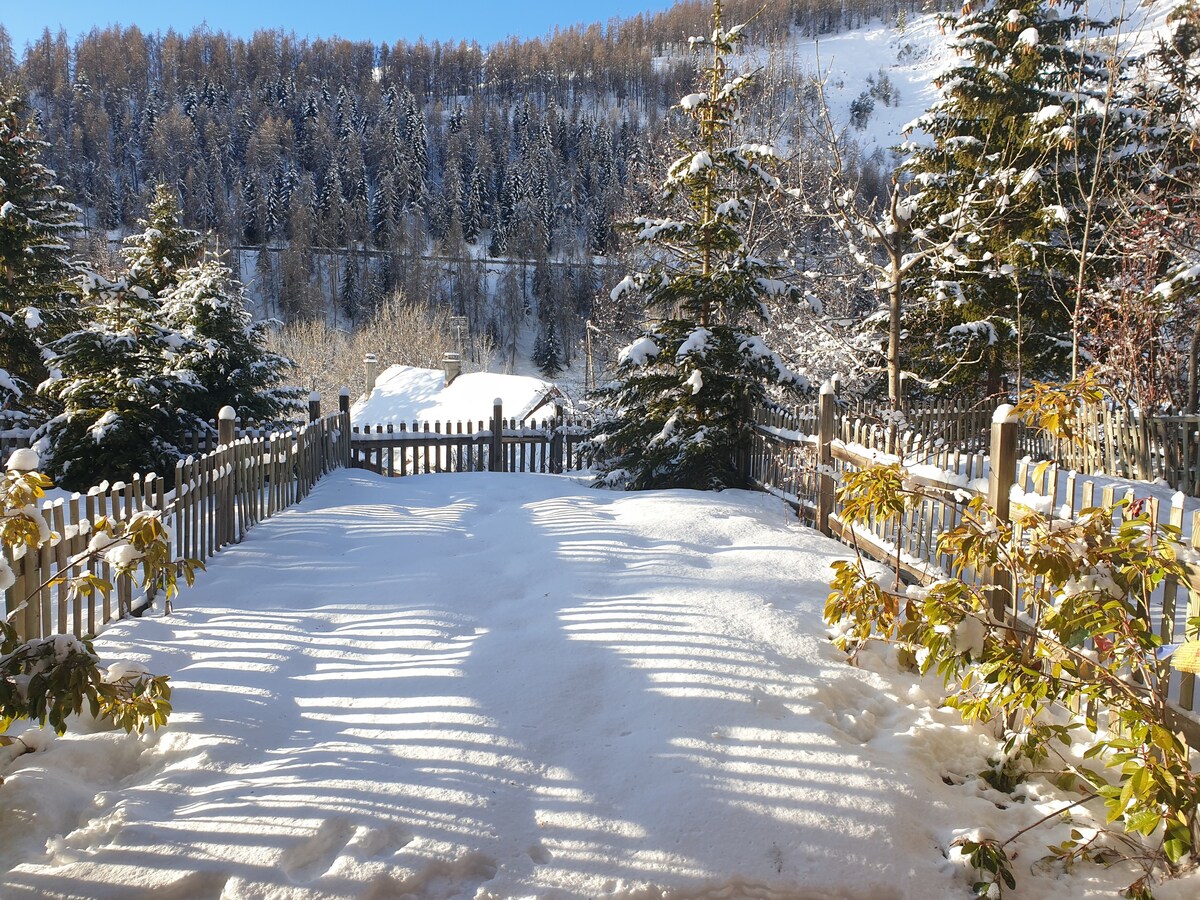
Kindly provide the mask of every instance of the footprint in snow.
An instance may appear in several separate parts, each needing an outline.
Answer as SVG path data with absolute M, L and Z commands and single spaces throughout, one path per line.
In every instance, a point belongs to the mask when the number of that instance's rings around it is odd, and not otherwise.
M 411 843 L 414 837 L 405 827 L 394 824 L 390 824 L 377 828 L 362 828 L 349 848 L 357 851 L 363 858 L 376 858 L 391 855 Z
M 311 837 L 285 850 L 280 858 L 280 868 L 293 883 L 304 884 L 314 881 L 328 871 L 354 835 L 356 827 L 346 818 L 333 818 L 325 821 Z
M 542 865 L 547 864 L 553 859 L 553 855 L 545 846 L 540 843 L 535 843 L 528 848 L 526 852 L 532 861 L 536 864 Z

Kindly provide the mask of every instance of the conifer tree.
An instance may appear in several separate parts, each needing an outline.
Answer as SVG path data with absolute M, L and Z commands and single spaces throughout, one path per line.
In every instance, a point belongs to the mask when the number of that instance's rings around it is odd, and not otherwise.
M 1112 103 L 1114 83 L 1120 76 L 1120 61 L 1079 39 L 1084 31 L 1108 26 L 1082 14 L 1083 0 L 1067 0 L 1065 12 L 1047 7 L 1042 0 L 1001 0 L 986 4 L 965 3 L 961 14 L 942 17 L 953 33 L 960 60 L 939 78 L 940 98 L 916 123 L 931 143 L 914 142 L 900 172 L 915 188 L 901 206 L 915 246 L 938 249 L 924 254 L 909 271 L 906 326 L 910 334 L 908 367 L 935 378 L 954 368 L 959 379 L 982 383 L 987 393 L 997 393 L 1004 375 L 1047 377 L 1070 369 L 1074 313 L 1086 279 L 1098 278 L 1111 263 L 1102 244 L 1105 184 L 1117 182 L 1111 163 L 1125 156 L 1122 145 L 1136 140 L 1136 131 Z
M 299 409 L 300 389 L 282 385 L 292 362 L 265 349 L 264 324 L 254 322 L 246 307 L 242 286 L 220 259 L 209 255 L 198 265 L 176 272 L 177 284 L 161 296 L 161 316 L 164 325 L 180 333 L 187 342 L 178 351 L 177 364 L 190 372 L 199 391 L 188 399 L 188 409 L 195 419 L 207 422 L 222 406 L 231 405 L 247 424 L 269 425 L 288 419 Z
M 800 299 L 798 290 L 775 278 L 780 268 L 753 253 L 747 231 L 752 206 L 759 196 L 779 189 L 779 181 L 767 170 L 777 156 L 771 147 L 734 141 L 737 104 L 752 80 L 746 75 L 728 73 L 726 59 L 740 40 L 743 27 L 723 28 L 720 0 L 715 0 L 712 38 L 692 38 L 691 45 L 712 49 L 702 90 L 683 98 L 679 107 L 696 121 L 696 139 L 669 168 L 661 192 L 669 207 L 663 217 L 639 217 L 631 225 L 651 264 L 647 271 L 625 278 L 612 292 L 614 299 L 630 289 L 642 295 L 649 313 L 662 319 L 621 352 L 616 385 L 601 393 L 613 412 L 595 431 L 603 483 L 635 489 L 679 486 L 713 490 L 745 484 L 735 465 L 735 454 L 749 435 L 751 406 L 765 397 L 768 384 L 797 386 L 803 383 L 758 336 L 767 297 Z
M 202 242 L 198 232 L 182 227 L 182 215 L 174 191 L 166 184 L 161 183 L 155 186 L 154 194 L 147 207 L 146 217 L 137 221 L 142 231 L 124 239 L 123 254 L 128 268 L 126 279 L 129 285 L 142 288 L 154 298 L 176 283 L 176 272 L 194 264 L 201 254 Z
M 68 240 L 77 226 L 78 209 L 68 201 L 65 190 L 56 182 L 54 173 L 41 162 L 47 146 L 28 117 L 24 99 L 0 86 L 0 428 L 31 427 L 38 404 L 35 388 L 46 376 L 42 350 L 45 343 L 72 325 L 78 308 L 68 288 L 73 268 L 68 258 Z
M 177 437 L 197 423 L 184 411 L 196 396 L 198 383 L 180 352 L 188 342 L 177 332 L 156 322 L 156 301 L 145 288 L 130 285 L 125 279 L 112 282 L 94 273 L 84 273 L 79 286 L 87 320 L 84 326 L 51 343 L 55 367 L 40 391 L 60 403 L 63 411 L 38 431 L 38 447 L 48 472 L 60 486 L 83 490 L 106 478 L 127 477 L 134 472 L 166 471 L 179 456 Z
M 562 351 L 554 321 L 551 318 L 537 339 L 531 359 L 545 378 L 553 378 L 562 372 Z

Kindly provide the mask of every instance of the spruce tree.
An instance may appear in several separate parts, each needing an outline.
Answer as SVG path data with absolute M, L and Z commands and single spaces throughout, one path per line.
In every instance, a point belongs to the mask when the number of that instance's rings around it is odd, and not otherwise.
M 177 364 L 189 371 L 199 391 L 188 399 L 188 410 L 195 419 L 207 422 L 222 406 L 231 405 L 247 424 L 270 425 L 292 418 L 300 407 L 300 389 L 282 385 L 292 361 L 265 350 L 264 324 L 254 322 L 246 307 L 243 288 L 220 259 L 209 255 L 200 264 L 177 272 L 177 284 L 161 295 L 161 317 L 164 325 L 180 333 L 187 340 L 178 353 Z
M 181 351 L 188 343 L 179 333 L 157 322 L 157 303 L 148 291 L 122 279 L 112 282 L 92 272 L 81 275 L 81 297 L 87 320 L 84 326 L 51 343 L 54 370 L 39 390 L 62 405 L 62 411 L 38 431 L 38 446 L 48 473 L 63 487 L 82 491 L 104 479 L 123 478 L 135 472 L 166 471 L 179 456 L 178 436 L 198 423 L 185 410 L 195 402 L 198 384 Z
M 1117 182 L 1112 163 L 1125 155 L 1122 146 L 1136 140 L 1135 130 L 1111 102 L 1113 81 L 1120 77 L 1120 64 L 1080 38 L 1086 30 L 1107 27 L 1081 14 L 1082 0 L 1067 0 L 1065 13 L 1038 0 L 1003 0 L 989 4 L 964 3 L 962 14 L 943 17 L 960 60 L 938 78 L 940 99 L 915 123 L 930 143 L 912 142 L 900 173 L 914 188 L 900 207 L 920 258 L 910 269 L 904 325 L 910 333 L 906 366 L 930 378 L 950 377 L 996 394 L 1005 375 L 1049 377 L 1069 370 L 1084 280 L 1098 278 L 1112 262 L 1103 244 L 1105 184 Z
M 715 489 L 745 485 L 735 465 L 735 455 L 749 435 L 751 406 L 765 398 L 768 384 L 796 386 L 802 383 L 760 339 L 755 330 L 763 324 L 767 297 L 800 299 L 798 290 L 777 279 L 779 267 L 753 253 L 747 229 L 756 200 L 780 186 L 768 169 L 777 156 L 771 147 L 735 141 L 736 109 L 750 77 L 727 72 L 727 58 L 740 40 L 743 26 L 723 28 L 720 1 L 715 0 L 712 38 L 692 38 L 691 45 L 710 48 L 712 55 L 702 90 L 683 98 L 679 107 L 696 121 L 695 144 L 682 146 L 683 155 L 670 165 L 661 192 L 668 207 L 663 216 L 637 218 L 631 226 L 650 263 L 647 271 L 626 278 L 612 291 L 614 299 L 629 290 L 640 292 L 649 314 L 662 319 L 621 352 L 615 385 L 601 393 L 612 413 L 594 432 L 603 483 L 633 489 L 676 487 Z
M 40 161 L 48 148 L 28 116 L 24 99 L 0 86 L 0 428 L 23 428 L 33 426 L 40 412 L 35 388 L 48 374 L 42 357 L 44 344 L 73 325 L 78 308 L 68 283 L 74 269 L 68 258 L 68 241 L 77 227 L 78 209 L 68 201 L 65 189 L 56 182 L 54 173 Z
M 562 372 L 562 351 L 554 321 L 552 318 L 538 336 L 531 359 L 545 378 L 553 378 Z
M 145 218 L 137 220 L 142 231 L 124 239 L 123 255 L 128 267 L 126 279 L 129 285 L 142 288 L 152 296 L 156 296 L 176 284 L 176 272 L 193 264 L 199 259 L 203 243 L 198 232 L 182 227 L 182 215 L 174 191 L 165 184 L 161 183 L 155 186 L 154 194 L 147 207 Z

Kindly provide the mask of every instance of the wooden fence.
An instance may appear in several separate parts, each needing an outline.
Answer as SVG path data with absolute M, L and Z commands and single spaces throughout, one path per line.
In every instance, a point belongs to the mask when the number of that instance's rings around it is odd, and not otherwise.
M 496 403 L 488 420 L 448 422 L 419 422 L 382 425 L 355 425 L 351 437 L 351 465 L 395 477 L 418 474 L 475 471 L 559 473 L 584 469 L 591 463 L 585 438 L 592 424 L 588 421 L 564 415 L 560 406 L 554 418 L 537 423 L 524 423 L 504 417 L 502 406 Z
M 937 537 L 960 524 L 961 505 L 957 500 L 984 496 L 1000 518 L 1007 520 L 1014 500 L 1069 521 L 1078 511 L 1099 504 L 1110 505 L 1128 495 L 1132 500 L 1137 490 L 1099 483 L 1055 463 L 1040 469 L 1028 459 L 1018 460 L 1024 437 L 1019 424 L 1004 417 L 988 426 L 988 451 L 954 448 L 943 441 L 907 432 L 898 436 L 884 428 L 867 428 L 838 410 L 833 392 L 822 393 L 815 417 L 807 418 L 780 411 L 765 411 L 754 431 L 746 457 L 746 475 L 762 489 L 784 498 L 817 528 L 898 569 L 909 582 L 928 583 L 947 576 L 953 561 L 937 553 Z M 876 462 L 901 462 L 911 481 L 925 489 L 922 499 L 909 508 L 901 520 L 852 525 L 842 519 L 834 488 L 840 474 Z M 1144 611 L 1166 644 L 1183 639 L 1186 621 L 1200 613 L 1200 571 L 1197 567 L 1184 583 L 1169 578 L 1156 589 L 1150 610 Z M 1153 520 L 1179 527 L 1189 548 L 1200 554 L 1200 509 L 1186 514 L 1184 498 L 1178 494 L 1166 501 L 1143 492 L 1138 499 L 1145 499 Z M 1170 693 L 1177 708 L 1195 714 L 1198 700 L 1194 675 L 1174 673 Z M 1200 722 L 1193 716 L 1180 716 L 1179 723 L 1194 744 L 1200 744 Z M 997 578 L 996 574 L 966 572 L 966 579 Z M 1021 597 L 1015 596 L 1008 613 L 1019 607 Z
M 58 539 L 47 543 L 38 551 L 17 550 L 10 559 L 16 581 L 5 594 L 5 613 L 24 640 L 60 633 L 95 634 L 110 621 L 134 612 L 154 598 L 137 597 L 130 578 L 117 578 L 110 597 L 72 595 L 66 582 L 52 583 L 58 576 L 74 577 L 87 568 L 111 582 L 114 568 L 103 557 L 87 559 L 91 524 L 99 515 L 124 521 L 140 510 L 159 510 L 171 531 L 176 556 L 206 560 L 226 545 L 241 541 L 249 527 L 306 497 L 323 474 L 350 463 L 348 403 L 339 411 L 287 432 L 235 437 L 233 417 L 221 421 L 220 441 L 212 452 L 179 460 L 170 476 L 150 474 L 44 504 L 42 512 Z

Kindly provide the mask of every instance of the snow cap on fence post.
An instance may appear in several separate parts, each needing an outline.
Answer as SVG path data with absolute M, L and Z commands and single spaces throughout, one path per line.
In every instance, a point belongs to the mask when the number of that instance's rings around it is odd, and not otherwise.
M 218 443 L 225 445 L 233 443 L 234 439 L 236 416 L 236 411 L 232 406 L 226 405 L 221 408 L 218 413 Z
M 309 422 L 317 421 L 321 417 L 320 398 L 320 392 L 314 391 L 310 393 L 308 401 L 309 413 Z
M 1000 425 L 1018 421 L 1016 414 L 1016 409 L 1014 405 L 1005 403 L 998 406 L 993 414 L 992 423 L 996 425 Z
M 350 391 L 348 387 L 342 387 L 339 392 L 339 412 L 345 414 L 349 412 L 350 406 Z

